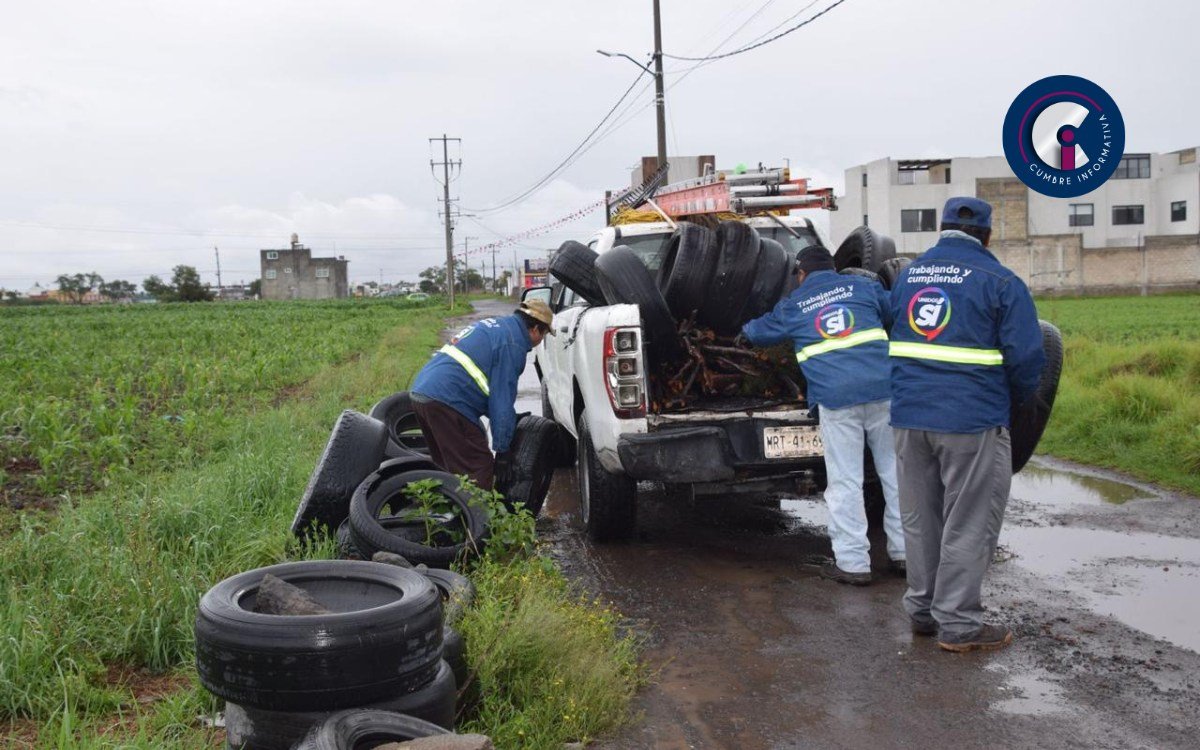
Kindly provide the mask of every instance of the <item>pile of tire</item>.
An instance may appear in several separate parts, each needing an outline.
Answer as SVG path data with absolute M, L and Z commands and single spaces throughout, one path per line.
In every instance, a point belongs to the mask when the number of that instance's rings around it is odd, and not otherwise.
M 285 563 L 241 573 L 218 583 L 202 597 L 195 621 L 196 664 L 201 683 L 209 692 L 226 701 L 225 721 L 229 747 L 250 750 L 287 750 L 294 747 L 353 748 L 354 744 L 312 744 L 311 738 L 349 708 L 403 716 L 386 720 L 415 733 L 403 740 L 453 730 L 459 689 L 467 680 L 462 641 L 444 615 L 455 616 L 474 593 L 466 578 L 446 571 L 421 571 L 375 562 L 334 560 Z M 257 611 L 260 586 L 268 574 L 302 590 L 325 611 L 318 614 L 268 614 Z

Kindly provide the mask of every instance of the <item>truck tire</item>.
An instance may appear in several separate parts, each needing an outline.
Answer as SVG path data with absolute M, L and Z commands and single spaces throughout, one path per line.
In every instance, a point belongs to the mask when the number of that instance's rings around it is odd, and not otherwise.
M 636 481 L 626 476 L 609 473 L 600 463 L 592 444 L 585 410 L 579 417 L 579 431 L 577 469 L 581 506 L 581 519 L 589 537 L 598 544 L 626 539 L 632 534 L 636 524 Z
M 743 324 L 748 321 L 759 317 L 770 311 L 782 297 L 788 280 L 789 261 L 786 252 L 780 243 L 768 238 L 761 238 L 758 265 L 755 278 L 744 307 L 739 316 Z
M 431 723 L 399 713 L 369 709 L 357 709 L 338 712 L 331 716 L 321 724 L 311 729 L 301 742 L 294 746 L 293 750 L 353 750 L 357 748 L 373 747 L 386 742 L 400 742 L 427 737 L 450 734 L 451 732 Z
M 352 410 L 346 410 L 338 417 L 329 440 L 306 486 L 291 526 L 292 534 L 302 538 L 310 537 L 314 532 L 334 533 L 339 525 L 347 516 L 349 499 L 360 482 L 378 467 L 383 458 L 387 439 L 387 430 L 382 422 Z
M 668 241 L 663 260 L 658 273 L 658 284 L 671 312 L 679 319 L 687 319 L 701 307 L 715 268 L 720 249 L 715 232 L 692 223 L 682 222 Z
M 512 459 L 511 469 L 502 486 L 498 481 L 496 489 L 503 495 L 505 503 L 512 511 L 519 502 L 536 518 L 543 504 L 553 478 L 554 470 L 562 461 L 560 454 L 562 447 L 560 438 L 561 430 L 553 421 L 532 415 L 528 415 L 519 419 L 510 448 Z
M 379 551 L 391 552 L 402 556 L 414 564 L 422 563 L 431 567 L 446 568 L 483 544 L 487 531 L 486 509 L 473 504 L 469 495 L 460 488 L 458 478 L 445 472 L 428 470 L 406 470 L 402 466 L 390 470 L 382 468 L 367 477 L 354 492 L 350 504 L 350 520 L 351 538 L 362 556 L 368 559 Z M 410 504 L 403 491 L 410 484 L 424 480 L 436 480 L 437 490 L 457 511 L 455 518 L 445 524 L 446 529 L 461 532 L 463 541 L 450 541 L 443 546 L 434 546 L 388 529 L 379 515 L 385 507 L 390 507 L 393 515 Z
M 755 280 L 760 252 L 760 236 L 752 227 L 737 221 L 724 221 L 719 226 L 717 232 L 720 249 L 719 257 L 702 306 L 698 320 L 704 325 L 726 335 L 732 335 L 739 330 L 742 322 L 739 316 Z
M 460 633 L 451 626 L 447 625 L 443 629 L 443 658 L 445 663 L 449 665 L 456 686 L 465 686 L 469 675 L 469 668 L 466 661 L 466 655 L 465 644 Z M 447 728 L 452 728 L 453 724 L 447 724 L 422 716 L 424 718 Z M 454 717 L 451 713 L 451 722 Z
M 657 359 L 671 361 L 679 358 L 683 352 L 676 324 L 664 299 L 648 269 L 631 249 L 626 246 L 617 246 L 601 255 L 596 261 L 597 277 L 607 304 L 634 304 L 639 307 L 649 350 Z
M 839 271 L 840 275 L 856 276 L 868 279 L 876 282 L 880 282 L 879 276 L 875 273 L 866 269 L 857 267 L 848 267 Z
M 576 241 L 565 241 L 551 259 L 549 266 L 549 273 L 592 305 L 600 306 L 605 304 L 605 297 L 597 281 L 595 265 L 598 256 L 594 250 Z
M 443 600 L 443 611 L 445 623 L 455 624 L 461 617 L 465 608 L 470 606 L 474 601 L 476 590 L 473 584 L 467 577 L 449 570 L 427 568 L 418 571 L 427 577 L 437 588 Z
M 902 257 L 896 257 L 886 260 L 881 264 L 877 273 L 881 284 L 889 290 L 893 288 L 903 272 L 912 263 L 911 259 Z
M 273 711 L 245 706 L 230 702 L 226 704 L 225 719 L 227 746 L 231 750 L 289 750 L 316 726 L 322 723 L 334 714 L 334 710 L 305 712 Z M 457 687 L 452 665 L 444 659 L 434 680 L 410 693 L 356 708 L 386 711 L 400 713 L 426 721 L 448 730 L 453 729 Z
M 1021 405 L 1013 405 L 1010 415 L 1010 433 L 1012 456 L 1012 472 L 1019 472 L 1031 457 L 1047 425 L 1055 400 L 1063 362 L 1063 345 L 1060 331 L 1048 321 L 1039 320 L 1046 362 L 1033 398 Z
M 882 263 L 895 256 L 895 245 L 891 238 L 878 234 L 868 227 L 860 226 L 851 232 L 838 248 L 834 255 L 835 266 L 838 271 L 851 267 L 864 268 L 873 272 L 877 272 Z
M 387 429 L 389 439 L 386 452 L 389 457 L 398 457 L 414 453 L 429 456 L 428 445 L 421 430 L 413 408 L 410 393 L 406 391 L 392 394 L 376 403 L 370 411 L 370 416 L 384 423 Z
M 442 655 L 442 610 L 439 592 L 427 578 L 410 570 L 368 562 L 338 561 L 306 561 L 280 564 L 241 573 L 218 583 L 201 598 L 195 621 L 196 666 L 202 685 L 216 696 L 243 706 L 282 711 L 318 711 L 362 705 L 416 690 L 435 678 Z M 266 573 L 301 587 L 332 612 L 322 614 L 290 616 L 255 612 L 257 587 Z

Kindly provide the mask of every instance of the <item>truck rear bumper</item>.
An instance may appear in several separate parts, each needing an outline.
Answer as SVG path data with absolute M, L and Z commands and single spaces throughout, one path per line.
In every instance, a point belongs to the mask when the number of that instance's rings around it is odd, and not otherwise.
M 654 480 L 666 483 L 690 483 L 725 482 L 762 475 L 774 475 L 823 467 L 823 456 L 786 459 L 764 459 L 762 432 L 765 425 L 779 425 L 777 421 L 742 418 L 723 422 L 719 425 L 702 425 L 665 428 L 645 433 L 622 435 L 618 443 L 618 455 L 626 474 L 635 479 Z

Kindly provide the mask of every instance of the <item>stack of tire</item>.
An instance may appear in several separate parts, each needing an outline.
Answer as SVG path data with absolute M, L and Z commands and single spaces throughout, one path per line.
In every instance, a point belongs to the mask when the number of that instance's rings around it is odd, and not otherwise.
M 473 591 L 465 578 L 443 571 L 420 571 L 374 562 L 334 560 L 285 563 L 238 574 L 215 585 L 200 601 L 195 624 L 197 670 L 203 687 L 226 701 L 225 720 L 229 747 L 250 750 L 287 750 L 339 712 L 354 708 L 405 716 L 398 724 L 431 734 L 453 729 L 459 686 L 467 681 L 460 640 L 444 619 L 444 613 L 456 613 Z M 280 615 L 257 612 L 259 586 L 267 573 L 301 589 L 325 611 L 319 614 Z M 309 745 L 303 747 L 352 747 L 356 745 Z
M 639 305 L 649 351 L 656 360 L 670 362 L 682 354 L 678 322 L 686 320 L 725 336 L 736 334 L 744 323 L 766 313 L 794 287 L 795 254 L 741 221 L 724 221 L 715 230 L 682 221 L 666 243 L 657 274 L 653 275 L 636 253 L 626 246 L 617 246 L 602 255 L 577 242 L 566 241 L 551 260 L 549 270 L 552 275 L 593 305 L 626 303 Z M 837 268 L 861 268 L 873 275 L 895 256 L 894 242 L 862 226 L 851 233 L 834 254 Z

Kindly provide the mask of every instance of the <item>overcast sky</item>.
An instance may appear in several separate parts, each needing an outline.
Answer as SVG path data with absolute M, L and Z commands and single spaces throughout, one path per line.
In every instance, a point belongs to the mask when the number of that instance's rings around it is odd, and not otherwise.
M 461 138 L 462 171 L 452 190 L 466 208 L 488 208 L 530 187 L 572 151 L 639 74 L 630 62 L 596 55 L 597 47 L 642 57 L 652 50 L 651 0 L 406 1 L 192 0 L 41 0 L 6 5 L 0 34 L 0 287 L 23 289 L 63 273 L 90 271 L 139 283 L 151 273 L 167 276 L 174 264 L 192 264 L 215 283 L 214 246 L 219 246 L 225 283 L 258 277 L 258 248 L 284 245 L 293 230 L 318 254 L 346 255 L 352 280 L 409 278 L 445 257 L 428 138 L 444 133 Z M 719 166 L 790 161 L 793 171 L 841 189 L 844 168 L 880 157 L 1000 155 L 1000 126 L 1011 99 L 1030 82 L 1053 73 L 1083 75 L 1106 87 L 1125 115 L 1128 151 L 1168 151 L 1200 143 L 1199 3 L 1181 0 L 1079 2 L 927 0 L 848 0 L 814 23 L 763 48 L 693 69 L 694 63 L 667 61 L 668 153 L 715 153 Z M 652 89 L 648 75 L 635 88 L 619 124 L 556 180 L 510 210 L 458 221 L 456 243 L 480 244 L 554 221 L 601 198 L 605 189 L 628 185 L 630 166 L 655 150 Z M 662 0 L 664 49 L 669 55 L 700 56 L 746 45 L 810 5 L 809 0 Z M 522 258 L 571 238 L 585 239 L 604 219 L 597 212 L 515 248 Z M 797 22 L 835 1 L 817 0 Z M 510 248 L 497 261 L 512 264 Z

